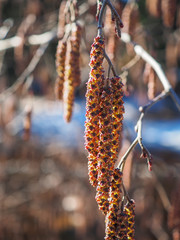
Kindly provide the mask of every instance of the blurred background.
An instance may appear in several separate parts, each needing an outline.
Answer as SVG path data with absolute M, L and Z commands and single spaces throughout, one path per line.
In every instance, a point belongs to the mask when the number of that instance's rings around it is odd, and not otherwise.
M 82 26 L 81 53 L 81 85 L 76 89 L 73 115 L 71 123 L 66 123 L 63 118 L 63 103 L 55 100 L 54 87 L 56 76 L 55 56 L 58 39 L 56 35 L 60 0 L 0 0 L 0 240 L 46 240 L 62 240 L 74 239 L 99 240 L 104 238 L 104 217 L 98 209 L 95 199 L 95 191 L 88 182 L 87 153 L 84 148 L 85 94 L 89 72 L 89 54 L 92 42 L 97 33 L 96 10 L 96 0 L 78 1 L 79 9 L 79 21 Z M 129 156 L 125 167 L 124 182 L 131 198 L 135 198 L 136 206 L 136 240 L 180 240 L 180 114 L 172 99 L 168 97 L 156 104 L 149 110 L 143 122 L 143 142 L 153 156 L 153 172 L 148 172 L 146 160 L 140 158 L 141 152 L 138 146 Z M 112 0 L 124 23 L 123 32 L 129 33 L 133 41 L 139 44 L 153 56 L 161 65 L 168 79 L 176 93 L 180 98 L 180 1 L 158 0 L 120 1 Z M 119 160 L 136 136 L 134 128 L 139 117 L 138 107 L 146 104 L 163 90 L 161 83 L 150 67 L 141 59 L 135 55 L 132 45 L 126 44 L 114 36 L 114 26 L 108 19 L 108 10 L 104 22 L 104 28 L 106 43 L 106 50 L 124 84 L 124 95 L 125 108 L 122 149 L 119 154 Z M 16 37 L 22 38 L 21 45 Z

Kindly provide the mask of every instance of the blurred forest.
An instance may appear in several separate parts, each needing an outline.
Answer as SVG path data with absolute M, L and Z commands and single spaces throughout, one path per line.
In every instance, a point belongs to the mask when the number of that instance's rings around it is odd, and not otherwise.
M 5 240 L 66 240 L 70 239 L 77 240 L 99 240 L 104 238 L 104 217 L 99 210 L 95 200 L 95 191 L 90 185 L 88 180 L 87 155 L 84 144 L 85 99 L 86 85 L 89 75 L 89 55 L 93 39 L 97 35 L 96 8 L 96 0 L 79 0 L 79 22 L 82 27 L 81 52 L 81 85 L 76 88 L 74 110 L 71 123 L 65 123 L 63 116 L 63 104 L 55 99 L 54 88 L 56 77 L 55 57 L 58 40 L 56 33 L 57 29 L 60 0 L 0 0 L 0 239 Z M 136 240 L 180 240 L 180 113 L 171 98 L 167 97 L 156 104 L 149 110 L 143 123 L 143 139 L 153 157 L 153 172 L 148 172 L 146 161 L 140 158 L 141 152 L 138 146 L 129 156 L 125 168 L 124 181 L 130 196 L 136 200 Z M 122 31 L 130 34 L 132 40 L 140 45 L 160 63 L 169 81 L 176 93 L 180 98 L 180 2 L 165 0 L 148 0 L 130 1 L 112 0 L 120 15 L 124 24 Z M 147 103 L 160 93 L 163 89 L 161 82 L 149 66 L 139 57 L 135 54 L 132 44 L 125 43 L 114 36 L 114 27 L 107 22 L 107 17 L 104 21 L 104 30 L 106 42 L 106 51 L 112 61 L 117 72 L 122 78 L 124 85 L 124 93 L 125 111 L 122 148 L 119 154 L 120 159 L 135 137 L 134 127 L 139 117 L 138 107 Z M 14 36 L 22 38 L 20 45 Z M 11 42 L 4 41 L 12 38 Z

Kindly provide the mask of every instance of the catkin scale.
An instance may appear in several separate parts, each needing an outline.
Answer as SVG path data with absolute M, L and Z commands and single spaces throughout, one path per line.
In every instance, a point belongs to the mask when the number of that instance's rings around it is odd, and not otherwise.
M 88 152 L 88 169 L 89 179 L 92 186 L 97 186 L 97 175 L 98 177 L 97 162 L 98 149 L 99 139 L 99 110 L 100 96 L 102 91 L 102 87 L 104 79 L 104 73 L 103 69 L 102 64 L 104 57 L 104 40 L 99 37 L 95 37 L 93 45 L 92 43 L 92 47 L 90 55 L 90 64 L 91 70 L 89 75 L 89 79 L 87 83 L 86 102 L 86 109 L 85 134 L 85 146 Z

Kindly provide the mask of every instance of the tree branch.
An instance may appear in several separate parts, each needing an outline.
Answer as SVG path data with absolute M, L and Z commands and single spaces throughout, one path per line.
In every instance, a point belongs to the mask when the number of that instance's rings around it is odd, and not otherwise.
M 37 50 L 28 66 L 16 81 L 13 85 L 4 91 L 0 94 L 0 102 L 5 100 L 8 96 L 12 95 L 24 82 L 27 77 L 33 72 L 40 60 L 43 55 L 49 44 L 49 42 L 46 43 L 41 45 Z
M 156 73 L 164 88 L 164 91 L 167 92 L 167 95 L 170 95 L 172 99 L 176 105 L 179 111 L 180 111 L 180 100 L 175 92 L 172 87 L 170 83 L 164 73 L 162 69 L 160 64 L 149 54 L 139 45 L 132 41 L 130 35 L 126 33 L 122 33 L 121 38 L 122 41 L 126 43 L 132 44 L 134 46 L 134 50 L 136 53 L 138 55 L 144 60 L 148 63 L 149 63 Z

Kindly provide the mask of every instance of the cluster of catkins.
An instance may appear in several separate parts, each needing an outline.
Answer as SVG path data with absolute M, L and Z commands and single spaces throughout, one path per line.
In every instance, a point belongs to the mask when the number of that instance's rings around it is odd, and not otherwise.
M 74 23 L 71 23 L 71 31 L 69 34 L 65 34 L 63 38 L 59 40 L 56 53 L 56 64 L 57 76 L 58 74 L 55 84 L 55 92 L 56 98 L 63 101 L 64 118 L 66 122 L 70 122 L 72 117 L 74 98 L 75 92 L 75 88 L 80 85 L 81 81 L 80 74 L 80 49 L 81 33 L 81 29 L 80 25 L 76 22 L 72 22 Z
M 85 145 L 88 152 L 88 171 L 90 183 L 96 188 L 96 200 L 100 210 L 106 215 L 106 234 L 105 239 L 134 239 L 134 202 L 130 199 L 125 206 L 122 203 L 122 173 L 119 168 L 115 168 L 115 165 L 120 147 L 123 116 L 124 111 L 123 92 L 122 88 L 123 86 L 121 79 L 117 76 L 105 79 L 103 66 L 102 65 L 104 57 L 104 39 L 98 36 L 94 40 L 90 55 L 90 66 L 91 70 L 89 75 L 89 79 L 87 83 L 86 104 L 85 140 Z

